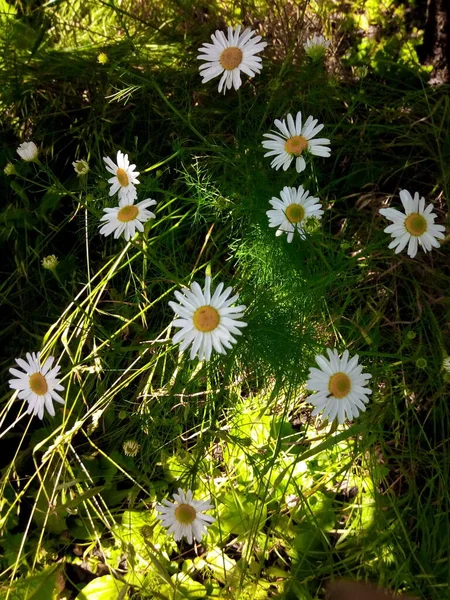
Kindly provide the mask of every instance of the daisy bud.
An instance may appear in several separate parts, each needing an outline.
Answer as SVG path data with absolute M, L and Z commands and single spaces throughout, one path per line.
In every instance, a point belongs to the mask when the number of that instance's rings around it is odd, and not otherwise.
M 123 451 L 125 455 L 131 457 L 135 457 L 138 453 L 140 449 L 140 445 L 134 440 L 128 440 L 123 443 Z
M 59 262 L 55 254 L 51 255 L 48 255 L 42 259 L 42 264 L 43 268 L 50 270 L 55 270 Z
M 9 176 L 17 174 L 16 173 L 15 165 L 10 162 L 8 162 L 4 168 L 4 171 L 5 175 Z
M 319 61 L 323 59 L 328 48 L 330 44 L 330 41 L 325 39 L 322 35 L 319 36 L 315 34 L 312 38 L 307 40 L 304 44 L 304 48 L 307 55 L 314 61 Z
M 89 164 L 84 160 L 80 160 L 72 162 L 72 164 L 77 175 L 78 176 L 82 176 L 86 175 L 89 171 Z
M 32 142 L 24 142 L 17 148 L 17 152 L 22 159 L 29 162 L 36 160 L 38 156 L 39 151 L 36 145 Z

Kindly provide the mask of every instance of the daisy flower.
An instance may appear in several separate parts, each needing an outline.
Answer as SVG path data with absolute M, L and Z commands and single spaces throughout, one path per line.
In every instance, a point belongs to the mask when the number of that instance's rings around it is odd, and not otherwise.
M 247 323 L 240 321 L 247 306 L 230 306 L 238 299 L 238 295 L 229 297 L 233 289 L 229 287 L 223 292 L 224 283 L 219 283 L 212 297 L 210 289 L 211 285 L 211 278 L 206 275 L 204 292 L 197 282 L 192 283 L 189 290 L 185 289 L 182 293 L 176 290 L 175 295 L 180 304 L 169 302 L 170 307 L 181 317 L 173 321 L 173 326 L 181 328 L 174 336 L 172 341 L 174 345 L 181 341 L 180 350 L 184 351 L 191 343 L 190 360 L 194 359 L 197 353 L 200 360 L 209 360 L 213 349 L 222 354 L 226 354 L 226 348 L 230 349 L 237 340 L 232 336 L 241 334 L 240 328 L 247 326 Z
M 200 542 L 208 526 L 215 521 L 214 517 L 202 514 L 202 511 L 210 510 L 214 507 L 206 501 L 199 501 L 193 500 L 193 493 L 189 489 L 186 494 L 178 487 L 178 494 L 173 495 L 175 502 L 170 502 L 167 500 L 163 500 L 163 504 L 157 504 L 155 509 L 162 514 L 156 517 L 162 521 L 163 526 L 167 528 L 169 532 L 174 533 L 174 539 L 178 541 L 185 537 L 190 545 L 193 543 L 193 538 Z
M 222 74 L 218 88 L 219 93 L 233 87 L 237 90 L 241 85 L 241 71 L 250 77 L 261 71 L 261 58 L 255 55 L 266 47 L 267 42 L 260 42 L 261 35 L 251 39 L 255 32 L 248 28 L 241 34 L 241 26 L 237 26 L 235 32 L 232 27 L 228 27 L 228 40 L 222 31 L 217 30 L 211 37 L 213 43 L 206 43 L 198 49 L 201 54 L 196 57 L 207 62 L 199 67 L 200 74 L 203 78 L 202 83 L 205 83 Z
M 326 138 L 312 139 L 324 128 L 323 124 L 317 125 L 318 121 L 311 116 L 307 118 L 302 127 L 302 115 L 300 111 L 296 115 L 295 123 L 291 114 L 287 115 L 286 119 L 281 121 L 277 119 L 274 122 L 281 133 L 276 132 L 264 134 L 268 139 L 262 142 L 263 147 L 269 151 L 263 156 L 276 156 L 270 165 L 277 170 L 282 167 L 285 172 L 289 167 L 294 159 L 297 172 L 300 173 L 306 168 L 306 163 L 303 155 L 306 151 L 316 156 L 330 157 L 330 149 L 326 146 L 330 144 L 330 140 Z
M 9 387 L 20 392 L 18 394 L 19 399 L 25 399 L 28 403 L 27 413 L 36 415 L 42 420 L 45 407 L 51 416 L 55 415 L 53 400 L 62 404 L 66 403 L 63 399 L 57 392 L 65 389 L 59 383 L 57 376 L 60 370 L 60 366 L 51 367 L 55 359 L 51 356 L 41 365 L 40 353 L 26 353 L 26 361 L 20 358 L 15 359 L 17 364 L 22 368 L 24 372 L 18 370 L 14 368 L 9 369 L 10 373 L 17 378 L 9 380 Z
M 103 159 L 106 164 L 106 169 L 114 176 L 107 181 L 111 184 L 109 195 L 111 196 L 118 192 L 120 203 L 128 204 L 127 200 L 135 201 L 137 194 L 135 184 L 139 184 L 137 177 L 140 173 L 134 170 L 136 166 L 135 164 L 130 164 L 127 154 L 123 154 L 120 150 L 117 153 L 117 165 L 108 157 L 103 157 Z
M 419 193 L 416 191 L 413 198 L 408 190 L 400 190 L 400 198 L 406 213 L 404 213 L 392 208 L 382 209 L 378 212 L 394 223 L 383 230 L 387 233 L 390 233 L 393 239 L 389 245 L 389 248 L 395 248 L 395 253 L 399 253 L 408 245 L 407 253 L 412 259 L 416 256 L 419 243 L 425 253 L 435 247 L 441 246 L 437 239 L 444 239 L 445 226 L 433 224 L 437 216 L 432 212 L 434 207 L 430 203 L 425 209 L 425 201 L 424 197 L 419 197 Z
M 266 212 L 269 219 L 269 227 L 279 227 L 275 234 L 277 237 L 287 232 L 287 240 L 290 244 L 293 238 L 296 229 L 299 233 L 301 238 L 305 240 L 304 226 L 306 219 L 313 217 L 320 218 L 324 212 L 318 198 L 309 196 L 309 192 L 300 185 L 298 188 L 285 186 L 280 193 L 281 200 L 276 197 L 272 197 L 270 201 L 273 209 Z
M 137 230 L 144 231 L 144 223 L 150 219 L 156 218 L 155 214 L 147 210 L 148 207 L 156 204 L 156 200 L 147 199 L 136 204 L 129 200 L 125 203 L 123 202 L 117 207 L 103 209 L 105 214 L 101 217 L 100 221 L 105 221 L 104 225 L 100 225 L 100 233 L 107 236 L 114 232 L 114 238 L 118 239 L 123 232 L 126 242 L 134 236 Z
M 313 60 L 318 60 L 322 59 L 324 55 L 330 44 L 330 41 L 325 39 L 322 35 L 316 35 L 309 39 L 303 44 L 306 54 Z
M 32 142 L 24 142 L 17 148 L 17 152 L 21 158 L 25 161 L 30 162 L 35 160 L 38 156 L 39 151 L 35 143 L 31 141 Z
M 340 359 L 336 349 L 332 351 L 327 349 L 329 359 L 321 355 L 314 357 L 320 369 L 310 367 L 309 378 L 305 387 L 309 390 L 319 390 L 307 399 L 315 406 L 312 413 L 313 417 L 323 410 L 323 418 L 332 421 L 337 417 L 339 424 L 343 424 L 346 418 L 352 419 L 357 417 L 360 411 L 366 411 L 366 404 L 369 400 L 368 396 L 373 391 L 364 386 L 372 376 L 367 373 L 362 373 L 362 366 L 358 364 L 358 354 L 349 361 L 349 353 L 346 349 Z

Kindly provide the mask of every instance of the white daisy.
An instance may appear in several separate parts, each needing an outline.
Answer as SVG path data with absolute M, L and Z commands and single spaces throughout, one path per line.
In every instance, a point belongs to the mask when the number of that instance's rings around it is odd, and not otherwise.
M 19 391 L 18 395 L 19 399 L 25 399 L 28 403 L 27 413 L 36 415 L 42 420 L 45 407 L 51 416 L 55 415 L 53 400 L 62 404 L 66 403 L 63 399 L 57 392 L 65 389 L 59 383 L 57 376 L 60 370 L 60 366 L 51 367 L 55 359 L 51 355 L 41 366 L 40 352 L 36 353 L 27 353 L 26 356 L 27 361 L 19 358 L 15 359 L 18 365 L 22 368 L 24 372 L 18 370 L 14 368 L 9 369 L 10 373 L 17 378 L 9 380 L 9 386 L 13 389 Z
M 118 239 L 123 232 L 126 242 L 134 236 L 137 230 L 144 231 L 144 223 L 150 219 L 156 218 L 155 214 L 150 211 L 146 210 L 149 206 L 155 205 L 156 201 L 151 199 L 147 199 L 136 204 L 129 200 L 127 203 L 122 202 L 118 207 L 103 209 L 105 213 L 99 221 L 105 221 L 104 225 L 100 225 L 100 233 L 107 236 L 114 232 L 114 238 Z
M 163 526 L 167 528 L 169 532 L 174 533 L 174 539 L 178 541 L 185 537 L 190 545 L 193 543 L 193 538 L 200 542 L 208 526 L 215 521 L 214 517 L 207 515 L 201 514 L 201 512 L 214 508 L 209 502 L 193 500 L 193 493 L 189 489 L 186 494 L 178 487 L 178 494 L 173 494 L 175 502 L 170 502 L 167 500 L 163 500 L 163 504 L 157 504 L 155 509 L 162 514 L 156 517 L 162 521 Z
M 199 360 L 209 360 L 213 349 L 222 354 L 226 354 L 225 348 L 230 349 L 236 341 L 232 334 L 239 335 L 243 333 L 237 328 L 246 327 L 247 323 L 240 321 L 247 306 L 230 306 L 238 299 L 238 295 L 229 297 L 233 289 L 229 287 L 223 292 L 224 283 L 219 283 L 212 298 L 210 288 L 212 279 L 206 275 L 204 293 L 197 282 L 191 283 L 190 290 L 184 289 L 182 293 L 176 290 L 175 295 L 180 304 L 168 302 L 172 309 L 181 317 L 174 320 L 172 325 L 182 328 L 173 336 L 173 345 L 181 341 L 180 350 L 184 351 L 191 343 L 190 357 L 192 361 L 198 352 Z
M 433 207 L 430 203 L 425 209 L 425 201 L 424 197 L 419 197 L 419 193 L 415 191 L 414 200 L 408 190 L 400 190 L 400 198 L 406 213 L 403 213 L 395 209 L 390 208 L 378 210 L 381 214 L 394 223 L 383 230 L 387 233 L 390 233 L 393 238 L 388 248 L 395 248 L 395 253 L 399 253 L 408 245 L 407 253 L 412 259 L 416 256 L 418 248 L 419 243 L 425 252 L 430 251 L 433 247 L 437 248 L 441 244 L 436 240 L 445 238 L 444 232 L 446 227 L 434 224 L 437 215 L 432 212 Z
M 309 115 L 302 128 L 302 115 L 300 111 L 296 115 L 295 123 L 291 114 L 287 115 L 286 120 L 281 121 L 277 119 L 273 122 L 280 131 L 281 135 L 277 132 L 263 134 L 269 139 L 262 141 L 263 148 L 270 150 L 263 156 L 276 156 L 270 165 L 277 170 L 282 167 L 285 172 L 289 167 L 294 159 L 297 172 L 300 173 L 306 168 L 306 164 L 303 154 L 307 152 L 317 156 L 330 157 L 330 149 L 326 146 L 330 144 L 330 140 L 326 138 L 311 139 L 323 129 L 323 124 L 317 125 L 318 120 Z
M 346 349 L 340 359 L 336 349 L 332 351 L 327 349 L 329 360 L 325 356 L 319 355 L 314 358 L 321 369 L 310 368 L 309 378 L 306 385 L 307 390 L 319 390 L 307 399 L 315 406 L 312 413 L 313 417 L 323 410 L 323 418 L 333 421 L 337 416 L 339 424 L 343 424 L 346 418 L 352 419 L 357 417 L 360 411 L 366 411 L 366 404 L 369 400 L 368 396 L 373 392 L 364 386 L 372 376 L 367 373 L 362 373 L 362 366 L 358 364 L 358 354 L 349 360 L 349 353 Z
M 306 219 L 313 217 L 320 218 L 324 212 L 321 208 L 320 202 L 318 198 L 309 196 L 309 192 L 300 185 L 298 188 L 285 186 L 280 193 L 281 200 L 273 196 L 270 202 L 274 210 L 268 210 L 266 213 L 269 218 L 269 227 L 279 227 L 275 234 L 277 237 L 287 232 L 287 240 L 290 244 L 293 238 L 296 229 L 299 233 L 301 238 L 305 240 L 304 226 Z
M 200 74 L 203 78 L 202 83 L 205 83 L 222 74 L 218 88 L 219 94 L 223 88 L 224 93 L 233 86 L 237 90 L 241 85 L 241 71 L 251 77 L 262 70 L 261 57 L 255 55 L 266 47 L 267 42 L 260 42 L 261 35 L 251 39 L 255 32 L 248 28 L 240 35 L 241 26 L 237 26 L 234 32 L 232 27 L 228 27 L 228 40 L 222 31 L 217 30 L 211 37 L 213 43 L 206 43 L 198 50 L 203 54 L 197 55 L 197 59 L 208 61 L 199 67 Z
M 31 141 L 32 142 L 24 142 L 17 147 L 17 152 L 22 159 L 27 162 L 34 161 L 38 156 L 39 151 L 35 143 Z
M 109 195 L 111 196 L 118 192 L 120 203 L 127 204 L 129 200 L 133 201 L 136 199 L 137 195 L 135 184 L 139 184 L 137 177 L 140 173 L 134 170 L 136 166 L 135 164 L 130 164 L 127 154 L 123 154 L 120 150 L 117 153 L 117 165 L 108 157 L 103 157 L 104 162 L 105 160 L 107 170 L 115 176 L 107 180 L 111 185 Z
M 318 60 L 322 59 L 324 55 L 330 44 L 330 41 L 325 39 L 322 35 L 318 35 L 314 34 L 314 36 L 306 41 L 303 45 L 306 53 L 312 60 Z

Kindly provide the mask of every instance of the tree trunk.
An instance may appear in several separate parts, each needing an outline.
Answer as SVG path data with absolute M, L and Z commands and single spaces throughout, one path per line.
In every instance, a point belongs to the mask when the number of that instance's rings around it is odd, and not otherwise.
M 425 14 L 424 13 L 425 21 L 423 45 L 418 49 L 419 57 L 423 64 L 433 66 L 430 82 L 432 84 L 450 83 L 450 0 L 427 0 Z M 418 2 L 419 11 L 422 7 L 425 9 L 424 2 Z

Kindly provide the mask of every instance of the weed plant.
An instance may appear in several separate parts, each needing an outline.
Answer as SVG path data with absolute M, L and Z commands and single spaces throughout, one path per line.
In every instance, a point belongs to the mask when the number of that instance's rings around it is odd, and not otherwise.
M 1 599 L 203 598 L 312 600 L 323 597 L 326 582 L 335 578 L 361 579 L 429 600 L 448 598 L 450 533 L 448 372 L 442 367 L 449 352 L 447 238 L 438 250 L 414 258 L 391 251 L 380 207 L 399 206 L 399 189 L 416 190 L 433 205 L 439 223 L 447 225 L 450 176 L 450 102 L 447 88 L 427 86 L 427 74 L 414 60 L 415 37 L 401 26 L 395 44 L 383 28 L 382 13 L 372 14 L 383 34 L 381 47 L 359 39 L 352 8 L 372 17 L 370 2 L 336 3 L 247 2 L 106 2 L 95 0 L 38 4 L 0 1 L 2 93 L 0 107 L 3 129 L 0 164 L 13 163 L 14 173 L 1 177 L 0 238 L 3 276 L 1 283 L 2 405 L 0 414 L 1 472 Z M 176 291 L 206 277 L 232 286 L 246 308 L 244 333 L 229 352 L 199 363 L 172 343 L 174 314 L 168 304 Z M 305 383 L 316 356 L 331 347 L 361 357 L 373 391 L 366 413 L 339 427 L 312 416 Z M 267 42 L 261 74 L 219 96 L 216 79 L 202 86 L 196 52 L 215 30 L 242 23 L 257 30 Z M 141 172 L 138 199 L 155 198 L 154 218 L 129 242 L 99 235 L 100 216 L 118 201 L 110 196 L 103 156 L 115 157 L 120 148 Z M 331 142 L 331 158 L 315 157 L 304 172 L 272 170 L 260 143 L 274 120 L 298 112 L 318 118 Z M 14 359 L 34 350 L 59 359 L 65 400 L 53 417 L 31 418 L 7 386 Z M 200 543 L 175 542 L 157 519 L 156 505 L 180 488 L 212 501 L 215 520 Z M 325 215 L 290 244 L 268 227 L 269 200 L 284 187 L 301 185 L 320 199 Z M 310 61 L 301 44 L 316 31 L 324 31 L 333 42 L 325 63 Z M 39 162 L 20 161 L 15 151 L 20 142 L 31 139 L 39 146 Z M 78 177 L 71 164 L 86 159 L 90 172 Z M 45 269 L 41 261 L 50 254 L 59 257 L 56 269 Z

